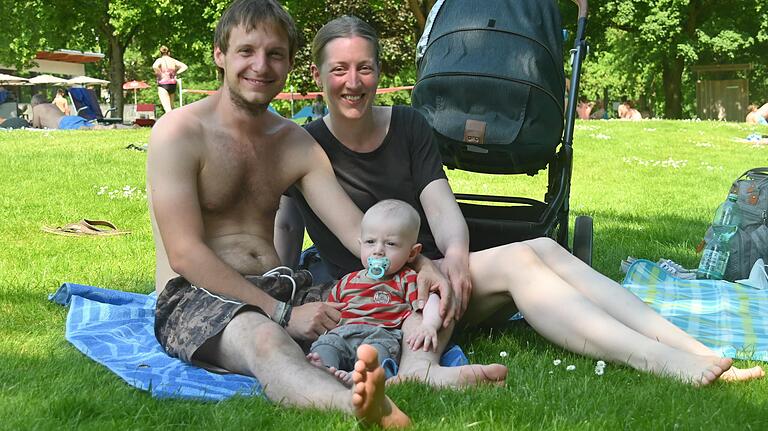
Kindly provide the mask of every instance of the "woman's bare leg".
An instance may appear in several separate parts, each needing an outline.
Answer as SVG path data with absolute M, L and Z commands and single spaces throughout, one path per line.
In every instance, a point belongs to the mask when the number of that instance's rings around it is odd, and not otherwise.
M 435 351 L 411 350 L 406 342 L 402 341 L 402 350 L 398 375 L 387 381 L 388 385 L 408 380 L 415 380 L 424 382 L 433 386 L 442 387 L 464 387 L 484 383 L 489 383 L 503 385 L 507 375 L 507 367 L 500 364 L 481 365 L 475 364 L 453 367 L 443 367 L 439 365 L 440 357 L 448 342 L 453 330 L 453 326 L 438 331 L 438 347 Z M 420 313 L 412 313 L 403 324 L 403 340 L 407 339 L 410 332 L 420 325 L 422 317 Z
M 170 112 L 172 109 L 171 99 L 169 94 L 165 88 L 158 86 L 158 96 L 164 111 L 166 113 Z
M 716 355 L 716 353 L 681 329 L 664 318 L 644 303 L 636 296 L 612 280 L 596 271 L 575 257 L 554 241 L 548 238 L 541 238 L 525 242 L 548 267 L 567 283 L 575 288 L 609 314 L 629 327 L 646 336 L 683 351 L 706 356 Z M 765 374 L 760 366 L 743 370 L 734 368 L 722 377 L 727 380 L 735 380 L 761 377 Z
M 702 355 L 678 349 L 646 335 L 625 324 L 606 311 L 603 307 L 562 278 L 547 265 L 529 244 L 517 243 L 491 250 L 475 253 L 470 256 L 473 290 L 467 317 L 478 320 L 494 309 L 501 308 L 513 300 L 526 317 L 529 324 L 540 334 L 552 342 L 577 353 L 624 363 L 638 369 L 661 375 L 670 375 L 695 384 L 707 384 L 716 379 L 731 366 L 732 361 L 712 355 Z

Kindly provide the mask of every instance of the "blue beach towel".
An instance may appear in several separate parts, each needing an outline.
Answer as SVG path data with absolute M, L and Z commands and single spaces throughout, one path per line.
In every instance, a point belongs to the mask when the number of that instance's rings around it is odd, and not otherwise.
M 154 334 L 155 293 L 145 295 L 71 283 L 65 283 L 48 299 L 63 306 L 69 305 L 65 334 L 66 339 L 87 356 L 108 368 L 130 385 L 149 392 L 156 398 L 174 398 L 219 401 L 235 395 L 252 396 L 262 394 L 262 387 L 256 378 L 235 374 L 216 374 L 169 356 L 159 344 Z M 446 366 L 468 365 L 468 360 L 459 347 L 455 346 L 445 351 L 440 364 Z M 396 363 L 384 368 L 390 373 L 397 373 Z
M 654 263 L 646 260 L 637 260 L 628 269 L 623 285 L 665 318 L 682 329 L 705 345 L 724 357 L 768 361 L 768 292 L 726 281 L 706 280 L 685 280 L 674 277 Z

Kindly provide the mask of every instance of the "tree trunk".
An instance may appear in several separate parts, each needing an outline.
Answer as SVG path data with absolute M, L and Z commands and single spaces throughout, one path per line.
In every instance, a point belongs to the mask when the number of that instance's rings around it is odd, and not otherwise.
M 124 61 L 125 47 L 120 44 L 118 39 L 115 35 L 110 35 L 109 40 L 109 50 L 108 54 L 110 63 L 109 68 L 109 76 L 110 82 L 109 86 L 110 96 L 110 106 L 117 108 L 113 116 L 123 118 L 124 102 L 122 85 L 125 79 L 125 70 Z
M 682 77 L 684 66 L 683 58 L 675 58 L 670 60 L 663 62 L 663 75 L 665 102 L 664 114 L 666 119 L 678 119 L 682 118 Z
M 418 27 L 418 31 L 417 37 L 421 36 L 425 28 L 427 18 L 431 10 L 435 3 L 435 0 L 408 0 L 408 4 L 417 22 Z

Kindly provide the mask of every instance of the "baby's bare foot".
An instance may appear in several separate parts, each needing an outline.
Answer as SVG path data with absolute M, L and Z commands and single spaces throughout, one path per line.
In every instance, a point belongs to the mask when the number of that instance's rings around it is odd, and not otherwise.
M 335 377 L 341 383 L 348 388 L 352 388 L 352 380 L 351 373 L 347 372 L 348 371 L 339 370 L 334 367 L 326 367 L 323 363 L 319 355 L 312 352 L 308 354 L 307 353 L 306 358 L 310 364 L 320 368 L 326 371 Z
M 357 350 L 358 359 L 356 363 L 352 375 L 353 386 L 351 402 L 354 414 L 365 425 L 378 425 L 384 428 L 403 428 L 410 425 L 410 420 L 385 394 L 385 373 L 379 364 L 376 350 L 373 346 L 362 344 Z
M 312 352 L 311 352 L 306 355 L 306 357 L 309 363 L 315 366 L 325 368 L 319 355 L 319 354 Z
M 343 384 L 348 388 L 352 388 L 353 381 L 352 380 L 352 373 L 342 370 L 337 370 L 334 368 L 329 369 L 332 371 L 334 376 Z

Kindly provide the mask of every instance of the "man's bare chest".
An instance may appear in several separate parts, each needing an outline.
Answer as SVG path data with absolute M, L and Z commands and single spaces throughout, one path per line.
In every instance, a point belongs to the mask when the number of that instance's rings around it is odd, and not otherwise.
M 281 167 L 280 155 L 264 151 L 256 152 L 241 152 L 229 151 L 211 155 L 205 159 L 198 176 L 198 186 L 200 203 L 203 211 L 212 213 L 242 210 L 250 212 L 254 215 L 261 213 L 273 213 L 277 208 L 280 196 L 288 186 L 288 181 Z

